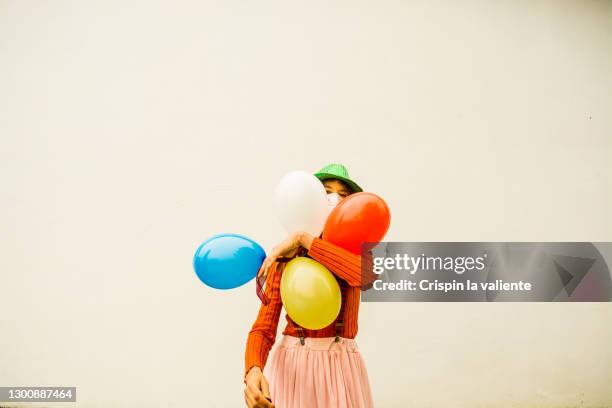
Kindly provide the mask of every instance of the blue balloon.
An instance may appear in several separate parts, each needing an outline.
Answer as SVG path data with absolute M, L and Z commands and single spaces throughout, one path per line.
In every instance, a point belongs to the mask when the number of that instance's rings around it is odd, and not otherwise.
M 217 289 L 232 289 L 243 285 L 255 277 L 266 256 L 264 249 L 257 243 L 249 238 L 238 234 L 218 234 L 208 239 L 196 250 L 193 261 L 194 269 L 198 277 L 204 284 Z

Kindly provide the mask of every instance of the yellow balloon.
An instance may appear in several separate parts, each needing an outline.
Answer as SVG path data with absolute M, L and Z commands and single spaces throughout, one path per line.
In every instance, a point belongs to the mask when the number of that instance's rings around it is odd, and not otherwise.
M 337 318 L 341 307 L 341 292 L 337 281 L 328 269 L 315 260 L 305 257 L 296 257 L 287 264 L 282 274 L 280 289 L 281 299 L 288 315 L 298 324 L 305 328 L 315 330 L 327 327 Z

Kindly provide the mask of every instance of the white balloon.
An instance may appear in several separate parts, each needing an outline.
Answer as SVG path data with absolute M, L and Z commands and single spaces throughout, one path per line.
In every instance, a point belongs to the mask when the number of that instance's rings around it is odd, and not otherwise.
M 298 231 L 304 231 L 318 237 L 321 233 L 330 210 L 325 189 L 321 181 L 312 174 L 304 171 L 292 171 L 284 176 L 280 181 L 275 191 L 274 198 L 274 205 L 275 211 L 279 220 L 285 229 L 290 233 Z

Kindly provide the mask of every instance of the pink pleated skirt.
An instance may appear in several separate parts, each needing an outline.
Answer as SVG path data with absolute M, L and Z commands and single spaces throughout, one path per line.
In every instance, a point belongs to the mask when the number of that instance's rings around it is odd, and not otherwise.
M 299 337 L 283 335 L 275 347 L 270 360 L 264 369 L 264 374 L 269 383 L 272 400 L 276 408 L 373 408 L 373 400 L 365 363 L 354 339 L 341 338 L 336 342 L 335 337 L 317 338 L 305 338 L 305 344 L 301 345 Z

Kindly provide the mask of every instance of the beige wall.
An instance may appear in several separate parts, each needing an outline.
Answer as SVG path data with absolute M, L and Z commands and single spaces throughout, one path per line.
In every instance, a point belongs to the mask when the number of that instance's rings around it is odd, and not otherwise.
M 252 283 L 235 291 L 216 292 L 198 283 L 190 263 L 197 245 L 211 234 L 229 230 L 249 235 L 269 249 L 284 236 L 271 207 L 271 193 L 282 174 L 295 169 L 314 170 L 332 160 L 346 163 L 356 179 L 389 202 L 393 218 L 388 240 L 612 241 L 612 3 L 604 1 L 332 2 L 152 1 L 0 1 L 0 249 L 0 385 L 77 385 L 79 407 L 236 407 L 242 405 L 243 342 L 259 307 Z M 612 405 L 612 308 L 610 304 L 395 304 L 363 304 L 358 341 L 364 353 L 378 407 L 588 407 Z

